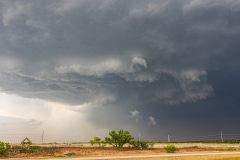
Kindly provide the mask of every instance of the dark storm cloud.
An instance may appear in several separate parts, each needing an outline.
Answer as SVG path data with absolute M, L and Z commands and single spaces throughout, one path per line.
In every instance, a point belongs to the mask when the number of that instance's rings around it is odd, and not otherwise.
M 19 1 L 0 1 L 0 30 L 0 88 L 2 92 L 13 93 L 25 97 L 38 98 L 73 105 L 69 109 L 80 113 L 87 108 L 87 113 L 90 121 L 95 125 L 109 128 L 116 126 L 130 126 L 138 121 L 138 125 L 159 128 L 174 122 L 174 117 L 170 120 L 165 114 L 171 114 L 176 115 L 184 109 L 184 105 L 192 105 L 201 108 L 200 103 L 207 101 L 217 95 L 215 85 L 216 81 L 222 81 L 209 74 L 215 73 L 220 74 L 224 71 L 230 71 L 234 73 L 238 73 L 240 61 L 239 54 L 239 44 L 240 24 L 237 19 L 240 15 L 240 1 L 194 0 L 169 0 L 131 1 L 86 0 L 36 1 L 23 0 Z M 229 76 L 228 84 L 235 77 Z M 176 107 L 182 108 L 177 111 L 171 112 Z M 113 119 L 111 124 L 107 123 L 109 118 Z M 213 104 L 218 105 L 216 96 Z M 184 122 L 195 117 L 187 117 Z M 101 119 L 104 115 L 106 120 Z M 171 109 L 164 110 L 167 107 Z

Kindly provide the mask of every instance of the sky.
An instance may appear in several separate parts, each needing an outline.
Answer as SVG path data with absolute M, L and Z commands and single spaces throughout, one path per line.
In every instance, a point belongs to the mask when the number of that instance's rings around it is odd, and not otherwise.
M 220 132 L 227 138 L 240 138 L 239 124 L 240 120 L 240 100 L 239 96 L 240 86 L 240 0 L 104 0 L 43 0 L 39 1 L 25 0 L 0 0 L 0 141 L 19 142 L 27 137 L 34 142 L 71 142 L 88 141 L 95 136 L 103 138 L 108 135 L 109 130 L 127 129 L 136 138 L 140 134 L 142 139 L 168 141 L 168 134 L 174 140 L 184 140 L 188 138 L 212 138 L 220 139 Z

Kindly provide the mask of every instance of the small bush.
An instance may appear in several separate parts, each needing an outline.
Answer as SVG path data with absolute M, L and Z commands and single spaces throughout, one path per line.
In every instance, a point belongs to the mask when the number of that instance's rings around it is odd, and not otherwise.
M 10 147 L 9 143 L 1 142 L 0 140 L 0 154 L 4 154 L 6 150 L 10 148 Z
M 104 147 L 106 145 L 104 140 L 103 142 L 101 139 L 102 138 L 96 137 L 95 137 L 91 140 L 90 141 L 91 145 L 98 144 L 99 147 Z
M 130 146 L 131 144 L 133 148 L 138 149 L 146 149 L 150 146 L 149 145 L 147 142 L 141 141 L 132 141 L 131 143 L 130 141 Z
M 150 146 L 149 145 L 147 142 L 141 141 L 140 142 L 141 149 L 146 149 Z
M 152 149 L 153 147 L 154 146 L 156 142 L 152 141 L 151 140 L 148 144 L 150 145 L 148 146 L 151 146 Z
M 176 148 L 174 144 L 170 144 L 164 147 L 164 148 L 167 153 L 174 153 L 176 150 Z

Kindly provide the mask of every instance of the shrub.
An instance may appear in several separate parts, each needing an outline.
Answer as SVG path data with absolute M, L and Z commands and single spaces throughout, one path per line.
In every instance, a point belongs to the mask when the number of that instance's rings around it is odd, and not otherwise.
M 176 150 L 176 148 L 174 144 L 168 144 L 168 145 L 164 147 L 165 151 L 168 153 L 174 153 Z
M 9 143 L 1 142 L 0 140 L 0 154 L 4 154 L 6 150 L 10 148 L 10 147 Z
M 148 146 L 151 146 L 152 149 L 153 147 L 154 146 L 156 142 L 152 141 L 151 140 L 148 144 L 150 145 Z
M 120 129 L 122 130 L 116 131 L 113 130 L 109 132 L 109 136 L 111 137 L 106 137 L 105 140 L 105 142 L 113 146 L 114 147 L 118 148 L 122 148 L 124 144 L 130 143 L 133 138 L 130 133 L 129 131 L 124 130 Z
M 140 145 L 141 149 L 147 149 L 149 145 L 147 142 L 141 141 L 140 140 Z
M 132 141 L 131 140 L 130 145 L 132 145 L 133 148 L 138 149 L 146 149 L 150 146 L 149 145 L 147 142 L 141 141 Z
M 98 144 L 99 147 L 101 147 L 101 144 L 104 144 L 104 141 L 100 140 L 102 139 L 98 137 L 95 137 L 91 140 L 90 141 L 91 145 Z

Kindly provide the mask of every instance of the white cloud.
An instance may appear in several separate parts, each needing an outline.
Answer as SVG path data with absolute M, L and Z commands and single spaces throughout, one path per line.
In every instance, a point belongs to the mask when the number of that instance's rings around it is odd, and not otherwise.
M 7 26 L 13 21 L 21 17 L 22 16 L 27 14 L 31 9 L 31 3 L 21 4 L 20 2 L 16 2 L 14 3 L 10 3 L 12 4 L 8 6 L 3 14 L 2 19 L 3 19 L 3 23 L 6 27 Z
M 182 71 L 180 74 L 181 78 L 184 79 L 188 79 L 192 81 L 199 82 L 201 81 L 201 76 L 205 76 L 207 75 L 206 71 L 200 70 L 184 70 L 186 71 Z
M 102 106 L 109 104 L 107 103 L 111 103 L 114 102 L 116 98 L 113 94 L 101 93 L 95 93 L 98 95 L 95 95 L 92 101 L 83 103 L 83 104 L 72 106 L 68 106 L 69 109 L 73 111 L 80 112 L 85 112 L 91 109 L 93 109 L 99 107 L 104 107 Z
M 36 99 L 32 99 L 24 98 L 13 95 L 9 95 L 4 93 L 0 93 L 0 100 L 1 98 L 0 105 L 0 116 L 15 118 L 26 120 L 32 120 L 40 122 L 42 122 L 47 119 L 48 113 L 50 111 L 48 107 L 47 109 L 47 105 L 44 101 Z
M 207 3 L 209 2 L 207 1 L 201 1 L 197 0 L 193 0 L 188 3 L 184 5 L 183 9 L 184 13 L 186 13 L 197 7 L 202 6 L 203 6 Z
M 132 111 L 130 111 L 131 115 L 129 116 L 134 119 L 135 119 L 136 122 L 139 122 L 140 119 L 142 119 L 140 112 L 136 110 Z
M 48 7 L 49 9 L 50 10 L 57 14 L 63 15 L 64 14 L 71 12 L 72 10 L 77 8 L 81 6 L 81 4 L 85 1 L 81 0 L 63 0 L 59 1 L 57 4 L 53 4 Z
M 81 75 L 90 76 L 96 76 L 100 77 L 105 75 L 108 74 L 115 74 L 126 78 L 137 72 L 141 72 L 142 69 L 143 68 L 147 68 L 147 64 L 145 60 L 142 58 L 137 57 L 133 57 L 131 61 L 132 62 L 126 61 L 124 61 L 120 59 L 107 59 L 100 61 L 95 62 L 94 64 L 90 63 L 85 65 L 80 64 L 76 64 L 65 66 L 60 66 L 56 68 L 56 71 L 61 74 L 70 73 L 77 73 Z M 138 77 L 135 78 L 136 81 L 140 80 L 141 81 L 146 81 L 150 80 L 149 75 L 145 74 L 141 75 L 141 73 L 140 73 Z
M 197 10 L 197 9 L 206 8 L 211 8 L 218 7 L 224 5 L 230 1 L 226 0 L 228 1 L 224 0 L 220 1 L 214 0 L 205 0 L 203 1 L 199 0 L 201 1 L 197 0 L 191 0 L 189 3 L 185 4 L 183 8 L 183 12 L 184 14 L 188 14 Z
M 21 65 L 19 61 L 20 60 L 15 59 L 17 58 L 4 57 L 2 56 L 0 60 L 0 71 L 5 71 L 7 70 L 14 71 L 19 69 Z
M 179 81 L 184 92 L 182 99 L 181 97 L 181 102 L 184 102 L 191 101 L 195 102 L 199 100 L 205 99 L 213 94 L 213 89 L 211 85 L 207 83 L 207 72 L 202 70 L 186 70 L 179 73 Z
M 132 63 L 135 65 L 144 66 L 142 67 L 147 68 L 147 64 L 145 60 L 141 58 L 137 57 L 135 57 L 132 59 Z
M 240 9 L 240 3 L 239 1 L 229 0 L 220 0 L 222 1 L 214 0 L 207 0 L 201 1 L 197 0 L 193 0 L 188 3 L 184 5 L 183 10 L 184 15 L 189 18 L 193 18 L 191 19 L 193 20 L 186 30 L 190 33 L 197 33 L 200 35 L 205 35 L 202 33 L 214 33 L 218 32 L 221 34 L 229 35 L 232 34 L 236 34 L 240 33 L 240 30 L 238 24 L 236 25 L 228 25 L 234 21 L 234 20 L 229 19 L 229 16 L 233 16 L 231 14 L 235 15 Z M 209 21 L 207 17 L 209 16 L 207 15 L 211 15 L 211 20 Z M 227 6 L 228 10 L 223 9 Z M 213 13 L 218 13 L 216 14 L 211 14 Z M 204 34 L 207 35 L 209 34 Z
M 129 75 L 125 76 L 125 79 L 129 81 L 134 81 L 143 82 L 147 82 L 152 83 L 158 80 L 158 79 L 157 75 L 153 73 L 143 72 L 144 73 L 139 73 L 131 75 Z
M 135 4 L 134 7 L 129 10 L 128 15 L 131 17 L 135 17 L 136 19 L 136 17 L 140 18 L 146 16 L 160 14 L 164 11 L 166 10 L 166 6 L 172 1 L 169 0 L 167 1 L 158 1 L 157 3 L 154 1 L 150 1 L 148 2 L 144 5 L 139 5 Z
M 109 59 L 105 60 L 96 64 L 95 64 L 84 66 L 80 64 L 76 64 L 68 66 L 61 66 L 57 68 L 56 67 L 57 72 L 62 73 L 69 73 L 67 72 L 77 73 L 81 75 L 92 76 L 102 76 L 106 74 L 114 73 L 119 74 L 117 73 L 122 73 L 127 71 L 127 67 L 123 65 L 124 64 L 120 61 L 115 59 Z
M 158 124 L 154 117 L 151 116 L 147 119 L 149 119 L 149 124 L 154 126 L 157 125 L 158 125 Z
M 166 75 L 171 77 L 175 80 L 168 83 L 171 83 L 160 89 L 156 93 L 156 100 L 161 100 L 169 104 L 174 105 L 187 102 L 195 102 L 199 100 L 205 99 L 212 95 L 214 90 L 210 84 L 208 84 L 207 77 L 207 72 L 203 70 L 195 69 L 184 69 L 180 71 L 178 71 L 162 69 L 157 71 L 159 74 L 160 79 L 162 75 L 164 78 Z
M 199 9 L 207 9 L 222 8 L 227 6 L 234 11 L 239 11 L 240 6 L 240 2 L 235 0 L 220 0 L 222 1 L 216 0 L 203 0 L 205 1 L 197 0 L 192 0 L 188 2 L 190 3 L 185 4 L 183 8 L 183 12 L 186 14 L 191 14 L 191 12 L 193 12 Z

